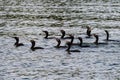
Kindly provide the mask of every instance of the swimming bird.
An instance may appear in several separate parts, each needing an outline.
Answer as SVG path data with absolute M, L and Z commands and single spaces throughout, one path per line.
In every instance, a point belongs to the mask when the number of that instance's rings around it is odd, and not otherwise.
M 61 46 L 60 43 L 61 45 L 61 40 L 59 38 L 55 38 L 58 44 L 54 47 L 59 48 L 66 48 L 68 46 Z
M 52 39 L 56 37 L 47 37 L 49 36 L 49 32 L 47 31 L 42 31 L 45 33 L 45 37 L 43 38 L 48 39 Z
M 103 30 L 106 32 L 106 37 L 105 41 L 109 41 L 120 42 L 120 41 L 116 40 L 109 39 L 109 32 L 107 30 Z
M 42 47 L 35 47 L 35 41 L 34 40 L 30 40 L 31 44 L 32 44 L 30 49 L 33 51 L 37 50 L 38 49 L 45 49 Z
M 80 42 L 80 44 L 79 45 L 80 47 L 90 47 L 90 45 L 88 45 L 89 43 L 88 44 L 87 43 L 85 44 L 83 43 L 83 40 L 82 37 L 78 37 L 79 40 Z M 86 45 L 87 44 L 87 45 Z
M 102 44 L 109 44 L 107 43 L 102 43 L 98 42 L 99 40 L 99 36 L 97 34 L 93 34 L 96 39 L 94 43 L 97 45 Z
M 64 30 L 60 30 L 61 34 L 62 32 L 61 39 L 70 39 L 70 37 L 65 37 L 66 33 Z
M 69 42 L 66 42 L 66 45 L 69 47 L 65 50 L 68 52 L 80 52 L 80 50 L 70 50 L 71 46 L 72 46 L 71 42 L 67 41 Z
M 82 43 L 73 43 L 74 39 L 75 39 L 73 35 L 71 34 L 69 35 L 71 39 L 71 41 L 70 41 L 72 45 L 80 45 Z M 78 39 L 78 38 L 77 37 L 77 39 Z
M 19 43 L 19 37 L 13 37 L 16 41 L 14 45 L 17 47 L 21 46 L 25 46 L 24 45 L 23 43 Z

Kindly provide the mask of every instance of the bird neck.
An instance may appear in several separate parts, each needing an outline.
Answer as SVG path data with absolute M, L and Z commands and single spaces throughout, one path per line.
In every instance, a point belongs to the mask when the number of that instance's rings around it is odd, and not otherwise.
M 35 42 L 31 42 L 32 44 L 31 49 L 35 47 Z
M 60 47 L 61 41 L 56 41 L 58 42 L 57 47 Z
M 46 36 L 43 38 L 48 38 L 48 34 L 49 36 L 48 32 L 45 32 Z
M 96 39 L 94 43 L 98 45 L 98 43 L 99 37 L 97 36 L 95 36 Z
M 89 28 L 87 31 L 87 34 L 90 38 L 91 34 L 91 30 Z
M 71 45 L 73 43 L 74 37 L 71 37 Z
M 106 40 L 109 40 L 109 34 L 107 30 L 106 32 L 106 36 L 107 34 Z
M 16 46 L 19 42 L 19 38 L 15 38 L 16 42 L 15 43 Z
M 65 34 L 65 32 L 61 32 L 62 34 L 61 38 L 64 38 Z
M 82 46 L 83 42 L 83 40 L 82 39 L 78 39 L 80 40 L 80 46 Z
M 68 49 L 67 47 L 66 51 L 69 51 L 71 47 L 71 44 L 68 44 Z

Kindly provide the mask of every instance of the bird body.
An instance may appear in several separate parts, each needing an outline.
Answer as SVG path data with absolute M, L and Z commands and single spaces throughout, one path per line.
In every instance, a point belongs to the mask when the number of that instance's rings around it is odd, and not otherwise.
M 31 44 L 32 44 L 30 49 L 33 51 L 37 50 L 38 49 L 45 49 L 42 47 L 35 47 L 35 41 L 34 40 L 30 40 Z
M 23 43 L 19 43 L 19 37 L 13 37 L 16 41 L 14 45 L 17 47 L 21 46 L 25 46 L 24 45 Z

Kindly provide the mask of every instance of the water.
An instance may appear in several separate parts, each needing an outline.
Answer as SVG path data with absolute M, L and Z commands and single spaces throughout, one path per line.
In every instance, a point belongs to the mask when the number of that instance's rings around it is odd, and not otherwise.
M 94 38 L 90 39 L 85 39 L 86 26 L 89 26 L 93 28 L 92 33 L 98 34 L 100 37 L 100 42 L 104 42 L 105 36 L 106 36 L 104 30 L 108 30 L 110 33 L 110 39 L 119 40 L 120 42 L 120 1 L 118 0 L 102 0 L 98 1 L 94 0 L 61 0 L 63 1 L 55 0 L 57 1 L 51 0 L 26 0 L 28 1 L 22 0 L 7 0 L 3 1 L 0 1 L 0 58 L 0 80 L 120 80 L 120 43 L 118 42 L 109 42 L 108 45 L 101 46 L 94 48 L 81 48 L 76 46 L 71 49 L 78 49 L 82 52 L 75 53 L 73 51 L 70 56 L 64 49 L 58 49 L 54 48 L 57 42 L 53 39 L 49 40 L 44 39 L 45 34 L 41 31 L 46 30 L 50 31 L 50 36 L 55 36 L 59 38 L 61 34 L 59 30 L 64 29 L 67 34 L 72 34 L 76 37 L 81 36 L 85 40 L 84 42 L 92 43 L 94 40 Z M 40 50 L 32 51 L 30 49 L 31 44 L 29 40 L 34 39 L 36 42 L 36 46 L 41 46 L 45 48 L 44 50 Z M 20 36 L 20 42 L 25 43 L 25 46 L 16 48 L 14 45 L 15 41 L 11 36 Z M 67 40 L 62 40 L 62 45 L 64 45 Z M 76 39 L 75 42 L 79 42 Z

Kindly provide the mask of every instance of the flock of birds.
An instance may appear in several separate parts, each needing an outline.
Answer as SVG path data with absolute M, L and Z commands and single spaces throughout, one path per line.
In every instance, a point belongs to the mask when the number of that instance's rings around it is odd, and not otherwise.
M 87 47 L 85 48 L 90 47 L 92 47 L 92 45 L 96 45 L 97 46 L 101 44 L 104 45 L 104 44 L 107 45 L 108 43 L 107 42 L 110 41 L 117 41 L 118 43 L 118 40 L 110 40 L 109 37 L 109 32 L 106 30 L 105 29 L 106 35 L 106 39 L 105 40 L 106 42 L 102 43 L 99 42 L 99 36 L 96 34 L 91 34 L 92 29 L 90 28 L 92 27 L 87 27 L 86 36 L 87 34 L 86 38 L 91 38 L 91 36 L 94 36 L 95 37 L 95 41 L 94 42 L 90 44 L 90 43 L 87 44 L 83 43 L 83 41 L 82 37 L 77 37 L 76 40 L 77 39 L 81 42 L 79 43 L 73 43 L 74 39 L 75 39 L 74 36 L 71 34 L 68 35 L 70 36 L 66 36 L 66 32 L 64 30 L 60 30 L 61 34 L 62 34 L 60 38 L 53 37 L 49 36 L 49 32 L 47 31 L 42 31 L 46 34 L 44 38 L 47 39 L 55 39 L 57 42 L 57 46 L 56 44 L 55 48 L 66 48 L 66 50 L 68 53 L 73 52 L 80 52 L 80 50 L 71 50 L 71 46 L 73 45 L 77 45 L 81 47 Z M 34 40 L 30 40 L 31 44 L 30 50 L 31 49 L 33 51 L 37 50 L 38 49 L 45 49 L 42 47 L 36 47 L 35 45 L 35 41 Z M 23 43 L 19 43 L 19 37 L 15 36 L 17 37 L 13 37 L 16 41 L 14 45 L 16 47 L 24 46 L 24 44 Z M 67 41 L 65 46 L 61 46 L 61 39 L 70 39 L 70 41 Z

